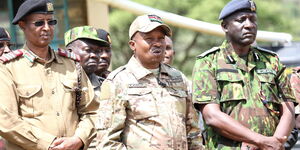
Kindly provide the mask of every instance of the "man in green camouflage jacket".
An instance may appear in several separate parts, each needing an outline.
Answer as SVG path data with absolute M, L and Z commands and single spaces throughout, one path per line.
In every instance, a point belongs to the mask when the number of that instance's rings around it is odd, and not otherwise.
M 194 106 L 202 113 L 205 120 L 205 145 L 207 149 L 235 150 L 242 149 L 268 149 L 276 150 L 283 149 L 283 145 L 294 126 L 294 105 L 295 99 L 290 87 L 287 76 L 283 73 L 285 68 L 280 62 L 276 54 L 251 45 L 255 40 L 257 32 L 257 23 L 256 6 L 252 0 L 233 0 L 224 7 L 218 19 L 222 20 L 221 26 L 226 35 L 226 40 L 220 47 L 216 47 L 198 56 L 195 65 L 193 75 L 193 98 Z

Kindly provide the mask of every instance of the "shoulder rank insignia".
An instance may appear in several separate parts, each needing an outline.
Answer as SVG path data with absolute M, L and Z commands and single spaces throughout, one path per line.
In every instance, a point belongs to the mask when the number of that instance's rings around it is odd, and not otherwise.
M 79 62 L 80 61 L 80 57 L 76 54 L 72 52 L 65 50 L 64 50 L 60 48 L 58 48 L 58 55 L 65 57 L 70 58 L 74 60 Z
M 264 48 L 263 48 L 256 46 L 258 47 L 255 47 L 257 50 L 268 53 L 274 55 L 278 55 L 276 53 L 270 50 L 268 50 Z
M 6 54 L 3 54 L 0 58 L 0 60 L 4 63 L 8 62 L 15 59 L 16 58 L 17 58 L 23 55 L 23 53 L 21 49 L 17 50 L 14 50 Z
M 197 56 L 197 58 L 201 58 L 216 51 L 220 50 L 220 48 L 218 47 L 214 47 L 212 48 L 209 50 L 208 50 Z

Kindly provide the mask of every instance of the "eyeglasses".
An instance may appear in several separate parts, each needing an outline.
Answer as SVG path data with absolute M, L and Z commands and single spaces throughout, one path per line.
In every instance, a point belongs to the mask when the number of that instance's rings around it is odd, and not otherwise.
M 0 49 L 2 49 L 6 46 L 8 46 L 10 49 L 13 45 L 13 44 L 6 42 L 0 42 Z
M 44 26 L 46 21 L 41 21 L 43 20 L 34 22 L 32 23 L 37 27 Z M 52 26 L 57 24 L 57 20 L 48 20 L 47 23 L 48 25 Z

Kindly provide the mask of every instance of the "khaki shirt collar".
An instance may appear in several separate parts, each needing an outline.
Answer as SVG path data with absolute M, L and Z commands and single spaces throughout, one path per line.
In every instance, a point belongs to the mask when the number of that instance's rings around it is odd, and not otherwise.
M 24 52 L 23 55 L 28 61 L 29 65 L 32 66 L 33 66 L 35 62 L 46 64 L 45 63 L 50 63 L 54 61 L 56 61 L 58 63 L 62 63 L 61 57 L 60 59 L 57 55 L 57 53 L 55 53 L 53 49 L 52 50 L 50 46 L 49 45 L 50 59 L 46 62 L 44 62 L 46 61 L 35 54 L 30 50 L 26 44 L 23 47 Z

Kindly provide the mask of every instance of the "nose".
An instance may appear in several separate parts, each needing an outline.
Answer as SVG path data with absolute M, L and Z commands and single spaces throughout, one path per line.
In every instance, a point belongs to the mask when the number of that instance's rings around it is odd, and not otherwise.
M 100 58 L 108 58 L 109 56 L 110 55 L 106 52 L 102 52 L 100 55 Z
M 248 28 L 253 28 L 255 25 L 256 24 L 249 19 L 246 19 L 245 23 L 245 27 Z
M 90 58 L 96 59 L 98 62 L 100 58 L 99 56 L 100 55 L 95 52 L 91 52 L 90 54 Z
M 6 53 L 10 52 L 10 48 L 7 46 L 6 45 L 3 52 Z
M 47 21 L 45 21 L 45 23 L 43 27 L 43 29 L 48 31 L 50 28 L 50 27 Z

